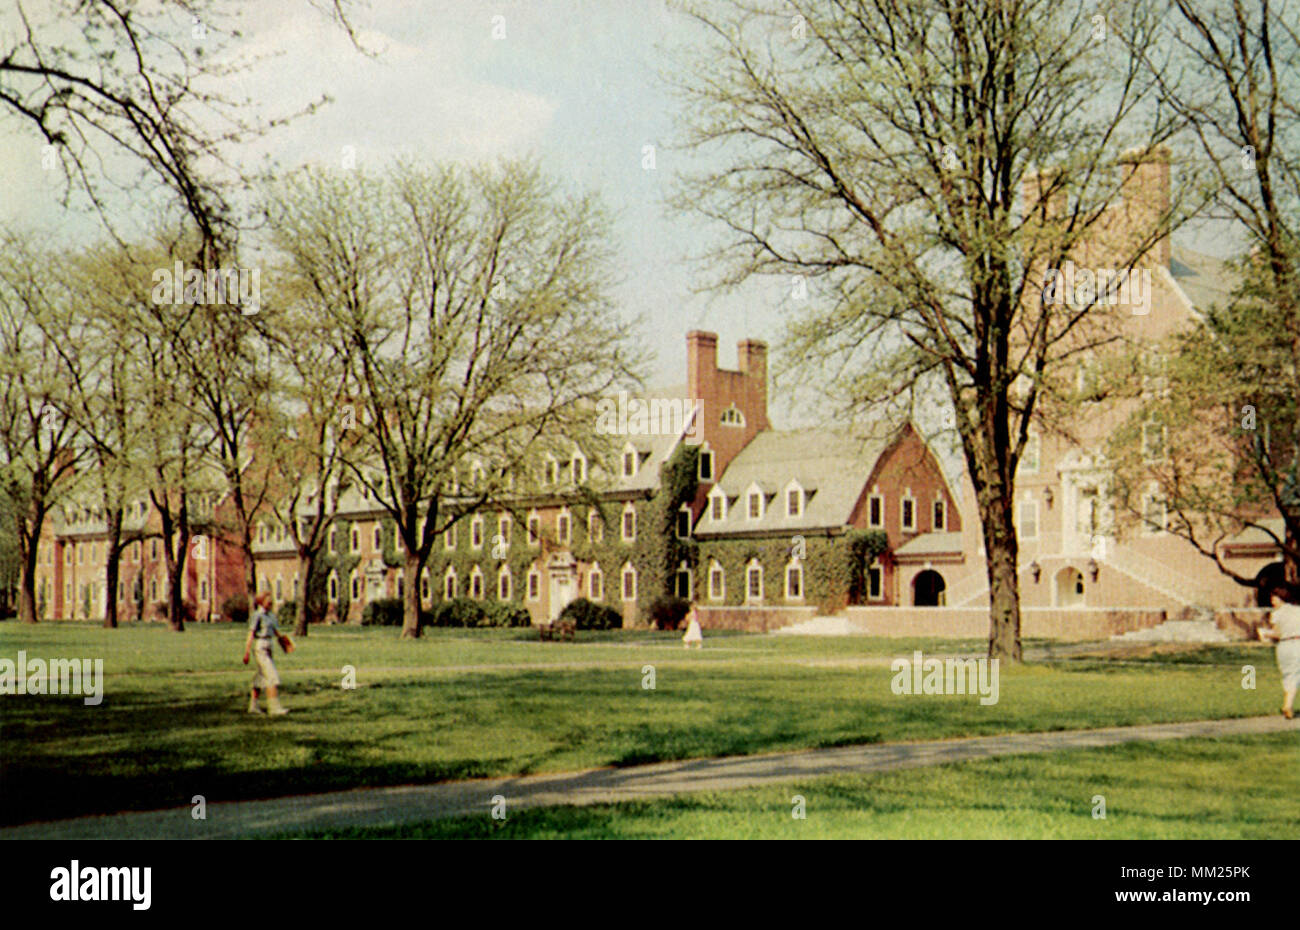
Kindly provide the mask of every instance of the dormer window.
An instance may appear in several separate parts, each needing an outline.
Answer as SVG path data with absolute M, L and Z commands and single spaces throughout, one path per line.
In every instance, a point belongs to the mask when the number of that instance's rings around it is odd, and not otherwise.
M 746 495 L 747 505 L 747 516 L 749 520 L 758 520 L 762 518 L 763 514 L 764 495 L 761 489 L 756 486 L 751 486 Z
M 580 453 L 576 453 L 571 460 L 570 465 L 571 479 L 573 484 L 580 484 L 586 481 L 587 462 L 584 456 Z
M 552 486 L 559 483 L 559 467 L 558 463 L 555 459 L 548 456 L 545 465 L 546 482 Z
M 714 522 L 721 522 L 725 520 L 726 514 L 726 495 L 720 487 L 715 487 L 714 491 L 709 494 L 709 508 L 710 520 Z
M 625 478 L 630 478 L 635 476 L 637 469 L 637 461 L 638 457 L 635 449 L 629 445 L 625 447 L 622 456 L 622 476 Z
M 804 498 L 804 493 L 802 487 L 796 482 L 791 482 L 786 491 L 786 509 L 788 517 L 798 517 L 803 514 Z
M 741 427 L 745 427 L 745 419 L 743 414 L 734 403 L 723 411 L 720 417 L 720 424 L 728 426 Z
M 698 454 L 697 463 L 697 474 L 698 480 L 711 482 L 714 480 L 713 475 L 713 454 L 711 450 L 707 448 L 701 448 Z

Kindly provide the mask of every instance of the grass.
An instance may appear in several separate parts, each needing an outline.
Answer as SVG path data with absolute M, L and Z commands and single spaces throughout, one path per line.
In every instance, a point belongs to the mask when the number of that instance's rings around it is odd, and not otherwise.
M 90 708 L 74 697 L 0 697 L 0 824 L 185 804 L 196 793 L 213 800 L 261 798 L 348 788 L 630 765 L 655 761 L 873 742 L 1108 726 L 1273 713 L 1280 689 L 1271 653 L 1261 647 L 1214 647 L 1213 661 L 1162 660 L 1158 655 L 1118 664 L 1089 656 L 1003 670 L 999 704 L 982 707 L 975 696 L 895 696 L 890 689 L 892 657 L 979 649 L 977 641 L 712 635 L 703 651 L 683 651 L 677 635 L 629 631 L 582 634 L 578 643 L 539 643 L 524 630 L 437 630 L 416 642 L 399 642 L 393 629 L 328 628 L 314 631 L 293 655 L 279 658 L 290 717 L 274 720 L 243 714 L 251 671 L 239 662 L 244 632 L 227 625 L 194 625 L 182 636 L 150 624 L 107 630 L 89 624 L 47 623 L 34 626 L 0 623 L 0 656 L 104 658 L 105 703 Z M 1240 687 L 1243 664 L 1258 668 L 1257 691 Z M 358 689 L 340 689 L 343 665 L 355 666 Z M 645 665 L 654 665 L 656 688 L 642 688 Z
M 641 802 L 509 811 L 504 821 L 483 815 L 389 827 L 288 834 L 281 838 L 412 839 L 901 839 L 1293 839 L 1300 830 L 1300 753 L 1294 733 L 1259 736 L 1132 743 L 1112 747 L 987 760 L 868 775 L 824 777 L 767 788 L 684 795 Z M 1097 794 L 1105 798 L 1105 819 L 1094 818 Z M 794 818 L 794 796 L 803 797 L 805 818 Z

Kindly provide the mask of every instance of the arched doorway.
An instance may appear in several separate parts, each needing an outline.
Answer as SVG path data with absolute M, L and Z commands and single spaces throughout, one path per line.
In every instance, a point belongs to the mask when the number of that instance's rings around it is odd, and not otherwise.
M 1056 606 L 1061 607 L 1068 607 L 1083 606 L 1085 601 L 1085 588 L 1083 576 L 1076 568 L 1066 567 L 1056 574 L 1055 585 Z
M 913 605 L 918 606 L 944 606 L 946 586 L 944 579 L 938 572 L 931 569 L 926 569 L 918 574 L 913 581 Z

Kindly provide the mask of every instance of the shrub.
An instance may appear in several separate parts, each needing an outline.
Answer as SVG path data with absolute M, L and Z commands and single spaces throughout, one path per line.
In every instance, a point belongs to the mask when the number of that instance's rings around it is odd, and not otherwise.
M 282 604 L 277 616 L 280 624 L 285 625 L 296 623 L 298 615 L 299 607 L 298 601 L 294 600 L 289 600 Z
M 517 602 L 505 601 L 491 601 L 484 605 L 485 625 L 493 627 L 527 627 L 531 625 L 531 617 L 527 609 Z
M 661 630 L 677 630 L 691 607 L 689 602 L 681 598 L 670 596 L 661 596 L 655 598 L 649 606 L 649 613 L 652 626 Z
M 403 600 L 399 598 L 381 598 L 367 603 L 363 609 L 361 619 L 361 625 L 400 626 L 403 622 L 403 613 L 404 607 Z
M 584 598 L 579 598 L 569 603 L 561 612 L 559 620 L 572 620 L 578 630 L 597 630 L 622 628 L 623 617 L 619 612 L 607 606 L 598 604 Z
M 470 628 L 485 625 L 483 621 L 486 615 L 483 607 L 478 601 L 462 597 L 439 603 L 432 612 L 432 626 L 444 627 Z
M 235 594 L 226 598 L 221 607 L 221 613 L 224 619 L 240 624 L 247 624 L 249 617 L 249 603 L 246 594 Z

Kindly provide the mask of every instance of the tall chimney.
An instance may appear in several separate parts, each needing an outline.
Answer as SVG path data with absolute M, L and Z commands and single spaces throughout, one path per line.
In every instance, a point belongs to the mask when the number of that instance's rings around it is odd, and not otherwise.
M 696 330 L 687 332 L 687 368 L 689 397 L 693 400 L 701 400 L 707 397 L 711 399 L 717 370 L 717 335 L 711 332 Z
M 754 401 L 754 411 L 760 421 L 756 424 L 760 430 L 769 428 L 767 416 L 767 356 L 768 348 L 765 342 L 754 339 L 745 339 L 738 343 L 738 367 L 740 372 L 746 376 L 748 383 L 747 389 Z

